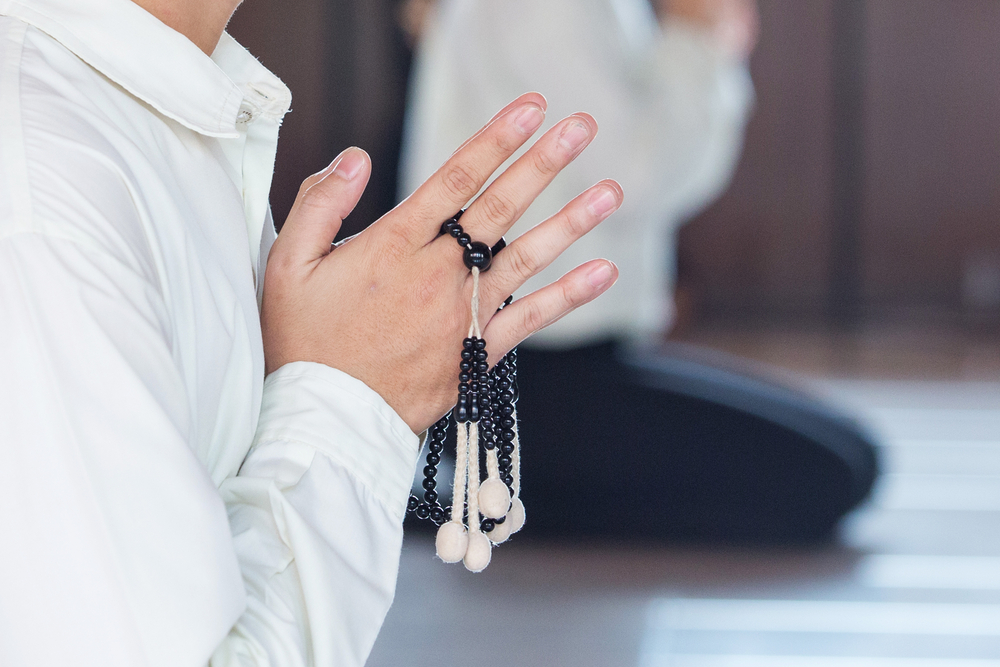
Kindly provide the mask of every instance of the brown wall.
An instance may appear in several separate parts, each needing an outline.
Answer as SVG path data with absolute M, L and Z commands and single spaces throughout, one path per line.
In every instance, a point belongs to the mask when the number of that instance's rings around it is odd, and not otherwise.
M 744 153 L 731 187 L 720 201 L 681 230 L 680 243 L 682 280 L 695 290 L 699 309 L 711 313 L 737 313 L 764 316 L 812 312 L 824 306 L 827 294 L 831 215 L 831 98 L 830 56 L 832 49 L 830 1 L 766 0 L 762 3 L 762 39 L 753 59 L 752 68 L 757 94 L 756 108 L 749 125 Z
M 859 133 L 857 249 L 845 258 L 857 283 L 857 309 L 863 321 L 953 319 L 963 317 L 962 282 L 972 257 L 1000 265 L 1000 24 L 1000 3 L 990 0 L 870 0 L 864 4 L 864 27 L 857 67 L 862 97 L 855 132 Z M 822 320 L 833 312 L 835 270 L 837 224 L 844 223 L 835 216 L 837 139 L 833 101 L 844 91 L 834 85 L 832 56 L 837 39 L 833 0 L 762 0 L 763 37 L 752 64 L 759 102 L 748 132 L 746 149 L 732 187 L 722 199 L 685 228 L 681 235 L 684 280 L 695 294 L 701 316 L 779 319 L 798 317 Z

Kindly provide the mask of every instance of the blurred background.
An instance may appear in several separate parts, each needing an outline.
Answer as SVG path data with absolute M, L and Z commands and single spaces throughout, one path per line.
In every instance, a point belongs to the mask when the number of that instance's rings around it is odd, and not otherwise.
M 548 541 L 531 531 L 531 505 L 524 533 L 496 551 L 493 564 L 480 576 L 435 561 L 429 537 L 407 533 L 397 597 L 369 665 L 623 665 L 863 667 L 1000 667 L 1000 187 L 1000 3 L 995 0 L 759 0 L 760 38 L 749 64 L 757 97 L 733 180 L 721 196 L 680 228 L 677 244 L 677 316 L 670 337 L 767 365 L 787 381 L 859 418 L 878 438 L 883 472 L 869 501 L 845 519 L 833 539 L 808 546 L 756 546 L 620 539 Z M 363 146 L 374 159 L 373 180 L 342 234 L 358 232 L 395 204 L 407 84 L 421 3 L 380 0 L 249 0 L 236 14 L 229 31 L 292 87 L 293 109 L 283 127 L 271 200 L 276 221 L 284 219 L 301 181 L 350 145 Z

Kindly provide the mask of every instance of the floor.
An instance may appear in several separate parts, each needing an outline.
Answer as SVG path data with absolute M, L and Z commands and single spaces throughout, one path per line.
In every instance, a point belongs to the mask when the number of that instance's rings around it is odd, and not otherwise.
M 870 502 L 846 520 L 837 543 L 808 550 L 704 550 L 653 545 L 563 544 L 518 539 L 496 550 L 490 568 L 477 576 L 436 561 L 428 539 L 408 536 L 404 546 L 397 596 L 369 662 L 369 667 L 491 666 L 558 667 L 1000 667 L 1000 365 L 992 347 L 973 341 L 953 345 L 921 339 L 926 347 L 906 348 L 895 335 L 847 342 L 792 334 L 776 341 L 772 334 L 705 337 L 701 341 L 766 362 L 779 362 L 798 374 L 800 382 L 865 419 L 882 436 L 884 473 Z

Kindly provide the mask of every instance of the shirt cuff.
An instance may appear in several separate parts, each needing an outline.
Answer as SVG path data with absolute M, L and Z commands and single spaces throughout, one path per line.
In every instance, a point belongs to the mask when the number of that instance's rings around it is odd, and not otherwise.
M 381 396 L 362 382 L 341 371 L 319 363 L 296 362 L 283 365 L 265 379 L 261 411 L 253 449 L 279 442 L 304 444 L 321 452 L 352 473 L 393 516 L 402 522 L 420 447 L 419 439 Z

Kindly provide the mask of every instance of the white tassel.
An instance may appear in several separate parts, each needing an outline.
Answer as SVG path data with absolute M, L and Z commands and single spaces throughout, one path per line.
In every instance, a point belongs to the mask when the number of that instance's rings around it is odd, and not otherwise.
M 456 463 L 453 489 L 452 518 L 440 527 L 437 533 L 436 540 L 437 556 L 446 563 L 456 563 L 463 559 L 468 550 L 469 538 L 466 528 L 463 522 L 463 513 L 466 495 L 466 482 L 468 474 L 469 435 L 468 424 L 458 424 L 456 442 Z
M 469 539 L 468 548 L 464 560 L 465 567 L 472 572 L 480 572 L 489 564 L 491 556 L 491 543 L 480 530 L 480 515 L 478 499 L 479 489 L 479 453 L 478 426 L 477 422 L 470 422 L 469 427 L 469 441 L 468 504 L 468 523 Z
M 511 497 L 510 490 L 499 478 L 499 468 L 497 452 L 496 448 L 487 451 L 487 464 L 488 478 L 482 485 L 479 492 L 479 504 L 483 515 L 492 519 L 497 519 L 505 516 L 510 506 Z

